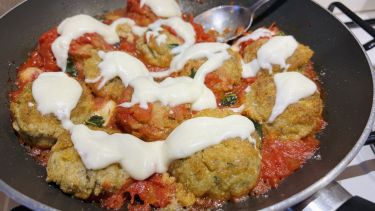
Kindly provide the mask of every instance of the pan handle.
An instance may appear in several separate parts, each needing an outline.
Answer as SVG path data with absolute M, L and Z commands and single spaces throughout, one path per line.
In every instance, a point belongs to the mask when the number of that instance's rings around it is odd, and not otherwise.
M 371 132 L 365 144 L 366 145 L 370 145 L 375 144 L 375 131 L 374 131 L 372 132 Z
M 332 13 L 334 9 L 337 8 L 343 12 L 346 15 L 354 22 L 364 30 L 370 35 L 371 35 L 373 39 L 370 41 L 364 44 L 363 45 L 364 49 L 367 51 L 375 47 L 375 29 L 368 23 L 362 19 L 349 9 L 343 4 L 339 2 L 334 2 L 330 4 L 328 8 Z
M 351 211 L 355 210 L 366 211 L 371 211 L 375 210 L 375 204 L 365 199 L 361 198 L 357 196 L 353 196 L 347 191 L 337 182 L 333 181 L 328 185 L 324 188 L 316 193 L 312 196 L 306 200 L 288 209 L 290 211 Z

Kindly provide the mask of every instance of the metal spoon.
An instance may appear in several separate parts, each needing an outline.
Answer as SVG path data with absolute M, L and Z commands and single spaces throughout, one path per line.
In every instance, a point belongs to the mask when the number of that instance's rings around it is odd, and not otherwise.
M 241 35 L 237 33 L 237 29 L 244 29 L 244 32 L 248 30 L 252 24 L 254 16 L 256 10 L 262 6 L 270 0 L 257 0 L 252 6 L 248 8 L 237 5 L 228 5 L 215 7 L 204 12 L 195 17 L 194 21 L 202 25 L 206 31 L 212 29 L 218 31 L 220 34 L 218 41 L 223 42 L 227 42 L 235 39 Z

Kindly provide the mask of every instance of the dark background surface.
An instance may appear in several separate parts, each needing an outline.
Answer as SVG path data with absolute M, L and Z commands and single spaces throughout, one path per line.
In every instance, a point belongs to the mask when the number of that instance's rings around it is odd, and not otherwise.
M 227 209 L 235 209 L 242 210 L 263 208 L 286 199 L 291 196 L 303 190 L 325 176 L 331 170 L 343 159 L 356 143 L 366 125 L 371 108 L 372 100 L 372 80 L 369 66 L 364 54 L 356 41 L 343 25 L 327 12 L 308 0 L 285 0 L 256 20 L 254 28 L 258 26 L 267 26 L 274 22 L 284 31 L 295 36 L 297 40 L 311 47 L 316 52 L 313 58 L 317 72 L 321 75 L 321 80 L 324 92 L 325 104 L 324 116 L 329 125 L 319 136 L 321 143 L 320 153 L 322 160 L 310 160 L 302 169 L 285 180 L 278 189 L 270 191 L 267 197 L 247 200 L 241 203 L 229 204 L 222 208 Z M 0 47 L 0 84 L 1 88 L 0 131 L 0 178 L 6 183 L 18 191 L 36 200 L 58 209 L 69 210 L 91 210 L 98 209 L 97 205 L 82 202 L 62 193 L 58 188 L 48 185 L 45 181 L 45 169 L 37 165 L 19 144 L 10 124 L 9 105 L 7 97 L 15 74 L 16 67 L 26 59 L 27 53 L 34 48 L 39 35 L 51 27 L 60 23 L 64 18 L 81 13 L 96 15 L 108 10 L 124 6 L 123 0 L 33 0 L 25 3 L 0 20 Z M 208 8 L 229 1 L 207 1 L 203 4 L 194 3 L 190 0 L 180 1 L 188 12 L 198 13 Z M 250 1 L 244 0 L 235 2 L 250 4 Z

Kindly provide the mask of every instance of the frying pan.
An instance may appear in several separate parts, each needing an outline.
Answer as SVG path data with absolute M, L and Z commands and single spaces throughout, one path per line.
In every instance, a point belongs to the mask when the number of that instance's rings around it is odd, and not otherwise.
M 289 177 L 276 189 L 269 192 L 266 197 L 250 198 L 239 203 L 229 203 L 221 208 L 231 210 L 251 210 L 264 208 L 275 209 L 284 209 L 303 200 L 328 184 L 340 173 L 357 153 L 367 138 L 374 118 L 373 101 L 373 87 L 371 67 L 362 47 L 343 24 L 333 17 L 329 12 L 309 0 L 284 0 L 276 4 L 256 21 L 254 27 L 267 26 L 274 22 L 288 34 L 294 35 L 300 42 L 310 46 L 315 52 L 313 59 L 316 69 L 321 76 L 325 104 L 324 117 L 329 125 L 317 136 L 321 142 L 321 146 L 318 152 L 322 159 L 310 159 L 303 168 Z M 34 0 L 25 2 L 17 7 L 6 15 L 0 21 L 0 44 L 1 48 L 0 57 L 0 81 L 1 91 L 0 126 L 0 189 L 15 200 L 33 209 L 42 210 L 48 210 L 53 208 L 65 210 L 100 210 L 99 206 L 94 204 L 80 201 L 62 193 L 58 188 L 45 182 L 46 174 L 45 168 L 37 165 L 19 144 L 10 122 L 9 105 L 7 96 L 12 86 L 12 81 L 15 77 L 16 69 L 26 58 L 28 53 L 34 48 L 38 37 L 45 31 L 61 22 L 64 18 L 81 13 L 96 15 L 108 10 L 125 6 L 123 0 Z M 198 13 L 208 8 L 230 2 L 208 0 L 201 3 L 191 0 L 186 0 L 180 2 L 185 11 Z M 248 0 L 240 0 L 235 2 L 248 7 L 252 2 Z

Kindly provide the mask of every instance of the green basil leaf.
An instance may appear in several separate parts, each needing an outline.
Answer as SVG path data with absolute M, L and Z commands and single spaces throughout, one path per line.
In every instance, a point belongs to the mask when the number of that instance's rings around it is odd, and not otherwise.
M 189 77 L 190 77 L 194 79 L 195 75 L 196 75 L 196 71 L 194 67 L 190 69 L 192 70 L 191 71 Z
M 180 45 L 176 43 L 171 43 L 173 44 L 168 44 L 168 48 L 172 49 L 177 47 Z
M 86 124 L 89 125 L 101 128 L 101 126 L 102 128 L 105 122 L 103 118 L 104 117 L 102 117 L 98 115 L 93 115 L 95 116 L 90 117 L 90 119 L 86 121 Z
M 230 94 L 226 94 L 222 100 L 221 103 L 222 106 L 231 106 L 235 104 L 236 104 L 236 103 L 238 99 L 237 95 L 233 93 L 228 93 Z
M 254 123 L 254 128 L 255 126 L 256 131 L 261 139 L 263 138 L 263 136 L 262 125 L 255 121 L 251 121 Z
M 67 63 L 66 70 L 65 72 L 69 75 L 73 77 L 77 77 L 78 76 L 78 72 L 75 67 L 74 64 L 73 60 L 70 58 L 68 58 Z

